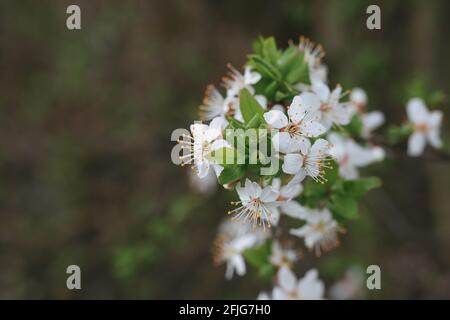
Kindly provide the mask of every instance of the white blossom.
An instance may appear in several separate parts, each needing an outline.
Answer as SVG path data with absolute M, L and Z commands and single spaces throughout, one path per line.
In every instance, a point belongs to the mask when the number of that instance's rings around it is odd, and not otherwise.
M 192 164 L 200 178 L 204 178 L 208 174 L 211 163 L 209 156 L 212 151 L 225 147 L 229 147 L 230 146 L 228 142 L 222 139 L 224 129 L 228 126 L 228 122 L 224 118 L 218 117 L 213 119 L 209 125 L 198 123 L 192 124 L 190 128 L 191 135 L 184 135 L 184 140 L 178 140 L 186 154 L 180 157 L 182 161 L 182 165 Z M 215 168 L 217 170 L 221 169 Z
M 300 228 L 290 230 L 291 234 L 304 239 L 305 244 L 310 250 L 314 250 L 317 255 L 320 255 L 322 250 L 328 251 L 334 248 L 339 244 L 338 233 L 344 231 L 332 217 L 331 212 L 326 208 L 323 209 L 308 209 L 308 213 L 305 217 L 306 223 Z
M 419 98 L 412 98 L 407 105 L 407 113 L 409 121 L 413 124 L 414 130 L 408 141 L 408 154 L 411 156 L 418 156 L 423 153 L 427 141 L 435 148 L 440 148 L 442 145 L 442 141 L 440 137 L 440 128 L 442 120 L 442 111 L 435 111 L 429 112 L 423 100 Z
M 318 114 L 320 102 L 317 96 L 308 92 L 299 95 L 294 98 L 287 112 L 288 118 L 281 110 L 272 110 L 264 114 L 264 118 L 270 127 L 279 130 L 273 137 L 272 141 L 276 150 L 285 153 L 294 152 L 300 150 L 305 151 L 306 146 L 309 137 L 316 137 L 326 132 L 325 129 L 318 121 L 319 114 Z
M 354 110 L 354 112 L 358 113 L 361 119 L 362 123 L 362 129 L 361 136 L 367 140 L 371 135 L 372 131 L 384 124 L 385 120 L 384 114 L 379 111 L 375 111 L 367 112 L 366 107 L 368 100 L 367 94 L 363 89 L 359 88 L 353 88 L 350 94 L 350 105 Z
M 233 202 L 231 203 L 239 207 L 228 212 L 230 214 L 234 214 L 233 219 L 244 219 L 244 222 L 250 221 L 255 227 L 257 223 L 265 228 L 266 224 L 270 227 L 277 224 L 279 219 L 279 212 L 278 208 L 279 204 L 277 200 L 279 193 L 269 185 L 263 188 L 257 183 L 246 179 L 244 187 L 239 186 L 235 187 L 241 201 Z
M 239 71 L 229 64 L 228 66 L 229 70 L 228 76 L 223 78 L 223 84 L 227 91 L 227 95 L 232 96 L 237 96 L 241 90 L 246 89 L 252 94 L 254 94 L 254 88 L 251 86 L 255 84 L 261 79 L 261 75 L 257 71 L 252 71 L 250 67 L 245 67 L 244 74 L 241 74 Z
M 281 212 L 288 214 L 293 210 L 293 204 L 295 201 L 291 200 L 297 197 L 302 193 L 303 189 L 300 179 L 291 179 L 286 185 L 282 186 L 281 179 L 275 178 L 272 182 L 272 188 L 279 193 L 278 200 Z
M 284 267 L 291 267 L 294 262 L 298 260 L 298 255 L 294 250 L 287 248 L 283 248 L 278 240 L 274 240 L 272 243 L 271 257 L 270 255 L 269 259 L 270 263 L 275 266 L 279 268 Z
M 329 154 L 334 158 L 339 165 L 339 172 L 340 176 L 346 179 L 355 179 L 359 177 L 359 173 L 358 168 L 364 167 L 370 164 L 384 159 L 384 150 L 380 147 L 376 146 L 370 147 L 363 147 L 350 138 L 346 138 L 336 133 L 330 133 L 327 138 L 332 145 L 331 149 L 329 150 Z
M 214 243 L 214 256 L 213 256 L 215 264 L 220 265 L 218 264 L 226 263 L 226 271 L 225 275 L 226 279 L 231 279 L 234 273 L 235 273 L 241 276 L 246 273 L 246 268 L 245 261 L 242 255 L 244 251 L 259 244 L 266 239 L 266 235 L 258 229 L 252 230 L 245 224 L 231 221 L 227 221 L 220 226 L 219 234 Z
M 378 111 L 373 111 L 365 113 L 364 113 L 360 115 L 363 127 L 362 128 L 361 136 L 366 139 L 368 139 L 371 135 L 373 131 L 379 127 L 384 124 L 385 120 L 384 114 L 382 112 Z
M 360 112 L 364 112 L 365 109 L 368 101 L 368 97 L 366 93 L 363 89 L 359 88 L 353 88 L 350 94 L 350 101 L 352 105 L 355 109 L 355 111 Z
M 311 79 L 316 81 L 327 82 L 327 70 L 326 66 L 321 63 L 322 58 L 324 57 L 325 53 L 321 45 L 317 45 L 311 41 L 307 38 L 302 36 L 300 39 L 298 49 L 303 53 L 304 61 L 308 64 L 309 70 L 309 74 Z
M 350 121 L 354 112 L 347 104 L 339 101 L 343 96 L 341 86 L 337 85 L 333 91 L 330 91 L 329 87 L 324 83 L 319 81 L 313 81 L 312 84 L 311 89 L 320 99 L 320 106 L 319 110 L 320 116 L 320 120 L 323 125 L 327 129 L 331 128 L 332 125 L 347 125 Z
M 318 277 L 318 272 L 316 269 L 312 269 L 306 272 L 305 276 L 297 281 L 295 274 L 287 267 L 283 267 L 278 270 L 277 277 L 278 285 L 272 290 L 272 299 L 277 300 L 316 300 L 323 299 L 324 295 L 324 284 Z
M 324 174 L 326 168 L 330 168 L 329 163 L 330 159 L 329 154 L 329 150 L 331 146 L 327 140 L 321 139 L 317 139 L 312 146 L 307 139 L 305 143 L 305 152 L 290 153 L 285 155 L 282 167 L 283 172 L 296 175 L 300 180 L 306 176 L 310 176 L 317 182 L 325 182 Z

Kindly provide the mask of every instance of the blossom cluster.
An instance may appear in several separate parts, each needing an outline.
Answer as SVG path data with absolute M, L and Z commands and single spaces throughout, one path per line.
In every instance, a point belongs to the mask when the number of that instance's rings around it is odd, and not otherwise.
M 237 198 L 228 212 L 232 217 L 221 225 L 214 247 L 214 262 L 226 264 L 226 278 L 230 279 L 235 274 L 242 276 L 246 273 L 246 260 L 251 260 L 258 268 L 275 276 L 276 284 L 271 293 L 260 293 L 260 299 L 322 299 L 325 294 L 325 289 L 316 269 L 309 270 L 299 281 L 293 272 L 293 266 L 299 259 L 299 251 L 285 245 L 281 239 L 293 237 L 302 241 L 306 249 L 319 255 L 339 245 L 339 235 L 345 232 L 345 221 L 358 218 L 358 199 L 368 191 L 381 185 L 378 178 L 361 176 L 361 169 L 385 159 L 385 148 L 375 143 L 376 130 L 384 124 L 386 117 L 379 111 L 369 111 L 367 94 L 360 87 L 345 91 L 340 84 L 333 86 L 329 83 L 327 67 L 323 63 L 324 52 L 321 46 L 301 36 L 298 44 L 290 43 L 286 50 L 278 49 L 273 38 L 262 38 L 255 42 L 254 49 L 242 73 L 230 65 L 228 74 L 222 79 L 223 93 L 212 84 L 207 87 L 199 118 L 204 122 L 191 124 L 190 133 L 183 135 L 178 141 L 184 153 L 180 158 L 182 163 L 192 165 L 195 173 L 191 177 L 192 185 L 208 193 L 217 183 L 236 192 Z M 221 163 L 217 158 L 218 151 L 236 148 L 233 140 L 228 138 L 227 129 L 257 130 L 266 133 L 265 138 L 280 165 L 276 171 L 264 175 L 258 170 L 266 165 L 262 161 L 255 164 Z M 417 97 L 407 103 L 408 121 L 405 125 L 408 138 L 408 154 L 416 156 L 424 152 L 426 141 L 436 148 L 443 146 L 439 136 L 442 113 L 438 111 L 429 112 L 424 102 Z M 248 146 L 242 150 L 248 159 Z M 282 219 L 288 220 L 281 228 Z

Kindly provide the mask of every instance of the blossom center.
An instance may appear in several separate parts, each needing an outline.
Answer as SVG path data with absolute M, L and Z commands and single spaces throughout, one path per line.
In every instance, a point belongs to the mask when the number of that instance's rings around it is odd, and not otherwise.
M 297 124 L 289 124 L 289 125 L 282 129 L 281 131 L 288 132 L 291 137 L 296 135 L 299 134 L 300 130 Z
M 416 125 L 416 130 L 423 133 L 427 133 L 430 129 L 429 125 L 426 123 L 421 123 Z
M 325 112 L 329 111 L 331 108 L 331 106 L 327 103 L 322 103 L 320 107 L 320 111 Z

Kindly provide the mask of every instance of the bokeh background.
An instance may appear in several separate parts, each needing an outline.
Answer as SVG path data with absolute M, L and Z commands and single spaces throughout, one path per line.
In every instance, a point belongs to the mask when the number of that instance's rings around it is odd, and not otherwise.
M 259 35 L 276 37 L 279 47 L 303 34 L 324 45 L 331 84 L 340 83 L 347 89 L 359 85 L 369 93 L 369 108 L 383 110 L 389 123 L 404 121 L 404 104 L 411 95 L 425 95 L 441 104 L 445 114 L 444 135 L 448 135 L 448 101 L 441 97 L 450 91 L 449 1 L 369 1 L 353 0 L 283 1 L 239 0 L 101 1 L 25 1 L 2 0 L 0 4 L 0 298 L 139 298 L 255 298 L 260 290 L 271 288 L 270 282 L 261 282 L 251 269 L 247 277 L 224 281 L 224 268 L 212 266 L 211 246 L 219 224 L 225 217 L 232 195 L 222 190 L 206 195 L 193 191 L 189 184 L 187 170 L 173 165 L 170 160 L 172 129 L 188 126 L 195 118 L 207 83 L 219 83 L 228 62 L 240 67 L 245 61 L 253 40 Z M 450 298 L 450 161 L 433 157 L 415 160 L 401 156 L 374 170 L 382 177 L 383 187 L 368 194 L 361 209 L 361 219 L 347 225 L 348 232 L 338 249 L 319 258 L 307 254 L 299 265 L 298 274 L 316 265 L 327 285 L 332 284 L 351 265 L 378 264 L 382 270 L 382 290 L 364 293 L 366 298 Z M 368 31 L 365 26 L 367 5 L 379 4 L 382 11 L 382 31 Z M 82 31 L 67 31 L 65 24 L 68 4 L 79 4 L 82 11 Z M 66 266 L 76 264 L 82 268 L 82 291 L 66 290 Z

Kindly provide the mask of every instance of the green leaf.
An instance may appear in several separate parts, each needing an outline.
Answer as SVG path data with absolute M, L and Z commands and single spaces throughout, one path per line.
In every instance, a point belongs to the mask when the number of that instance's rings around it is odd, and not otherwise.
M 361 117 L 357 114 L 355 114 L 352 118 L 350 123 L 346 126 L 345 127 L 349 134 L 355 136 L 360 136 L 362 132 L 363 128 L 363 123 Z
M 251 120 L 246 123 L 245 128 L 248 129 L 254 128 L 258 128 L 261 122 L 261 116 L 259 114 L 255 114 Z
M 233 117 L 227 117 L 227 119 L 229 123 L 233 129 L 244 129 L 245 127 L 245 125 L 241 122 Z
M 270 63 L 275 64 L 278 59 L 279 55 L 274 37 L 268 37 L 263 40 L 262 52 L 262 56 L 267 59 Z
M 244 176 L 245 172 L 245 167 L 240 165 L 235 165 L 233 166 L 225 167 L 219 176 L 218 180 L 220 184 L 226 184 L 239 180 Z
M 297 60 L 297 61 L 292 67 L 289 71 L 285 78 L 285 79 L 288 83 L 293 84 L 301 83 L 310 84 L 309 67 L 307 63 L 301 60 Z
M 280 81 L 282 77 L 280 71 L 273 65 L 268 61 L 260 56 L 256 55 L 250 55 L 249 57 L 250 61 L 250 65 L 252 65 L 263 77 L 267 77 L 275 80 Z
M 273 98 L 275 97 L 275 93 L 276 93 L 279 86 L 279 83 L 275 80 L 274 80 L 265 88 L 264 93 L 265 97 L 266 96 L 269 101 L 274 99 Z
M 262 117 L 263 113 L 264 115 L 264 110 L 254 97 L 249 93 L 247 89 L 243 89 L 240 93 L 240 109 L 243 117 L 246 123 L 248 123 L 255 115 L 259 115 Z
M 208 159 L 216 164 L 223 165 L 228 165 L 237 163 L 238 152 L 239 152 L 237 149 L 228 147 L 224 147 L 213 151 L 211 153 L 208 157 Z
M 332 212 L 337 215 L 344 218 L 349 219 L 356 219 L 359 217 L 358 208 L 358 203 L 355 198 L 339 193 L 333 193 L 330 198 L 330 202 L 329 207 Z
M 369 177 L 367 178 L 362 178 L 354 180 L 347 180 L 343 182 L 343 191 L 348 195 L 355 197 L 359 197 L 363 195 L 369 191 L 375 188 L 377 188 L 381 186 L 381 181 L 379 178 L 375 177 Z
M 278 60 L 277 63 L 279 65 L 281 73 L 284 75 L 286 75 L 292 67 L 293 64 L 297 62 L 295 61 L 298 60 L 300 55 L 300 52 L 297 47 L 293 46 L 290 46 L 284 51 Z

